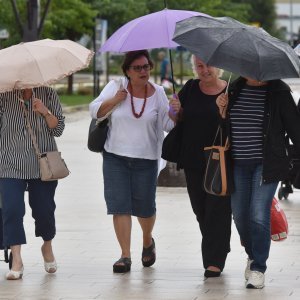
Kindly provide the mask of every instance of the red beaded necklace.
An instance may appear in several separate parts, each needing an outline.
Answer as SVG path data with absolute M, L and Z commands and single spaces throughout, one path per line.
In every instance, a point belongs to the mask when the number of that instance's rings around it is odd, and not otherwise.
M 133 100 L 133 89 L 131 83 L 129 82 L 130 93 L 131 97 L 131 104 L 132 112 L 135 117 L 136 118 L 140 118 L 142 115 L 144 111 L 146 103 L 147 97 L 147 84 L 145 85 L 144 102 L 141 110 L 139 114 L 136 113 Z

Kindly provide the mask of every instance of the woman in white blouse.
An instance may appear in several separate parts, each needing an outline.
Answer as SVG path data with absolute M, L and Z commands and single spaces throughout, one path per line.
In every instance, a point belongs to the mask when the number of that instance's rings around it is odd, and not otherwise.
M 122 67 L 125 78 L 121 80 L 121 85 L 114 81 L 109 82 L 98 97 L 89 105 L 92 118 L 99 118 L 105 116 L 110 110 L 115 109 L 110 117 L 109 130 L 103 153 L 104 194 L 107 207 L 107 213 L 112 214 L 115 232 L 121 248 L 121 257 L 113 266 L 113 272 L 118 273 L 124 273 L 130 271 L 131 263 L 130 243 L 131 239 L 132 215 L 137 217 L 143 232 L 142 264 L 146 267 L 153 265 L 156 259 L 155 244 L 152 234 L 156 216 L 156 208 L 155 199 L 158 164 L 161 154 L 161 149 L 165 131 L 172 130 L 178 112 L 180 108 L 180 102 L 175 98 L 169 103 L 163 88 L 149 81 L 150 74 L 153 64 L 146 50 L 127 52 Z

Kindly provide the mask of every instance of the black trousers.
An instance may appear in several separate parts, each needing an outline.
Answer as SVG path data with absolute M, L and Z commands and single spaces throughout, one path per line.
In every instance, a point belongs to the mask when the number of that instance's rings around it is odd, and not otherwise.
M 203 182 L 204 170 L 199 169 L 185 168 L 184 170 L 187 184 L 187 188 L 193 211 L 195 213 L 202 235 L 202 251 L 203 265 L 205 269 L 209 266 L 215 266 L 223 270 L 227 256 L 230 251 L 231 223 L 232 218 L 231 211 L 230 197 L 219 197 L 206 193 L 203 187 Z

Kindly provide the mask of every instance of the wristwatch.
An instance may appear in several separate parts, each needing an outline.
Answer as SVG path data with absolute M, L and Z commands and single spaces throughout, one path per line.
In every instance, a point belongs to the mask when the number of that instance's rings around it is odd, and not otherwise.
M 49 109 L 46 114 L 43 115 L 43 117 L 46 117 L 53 114 L 51 112 Z

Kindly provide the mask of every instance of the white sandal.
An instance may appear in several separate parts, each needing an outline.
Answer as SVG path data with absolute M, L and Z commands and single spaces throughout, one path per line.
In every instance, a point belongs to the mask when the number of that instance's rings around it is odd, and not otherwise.
M 52 262 L 44 262 L 44 267 L 46 272 L 49 273 L 55 273 L 57 270 L 57 264 L 55 260 Z
M 24 269 L 23 265 L 20 271 L 16 271 L 10 270 L 6 275 L 6 279 L 9 280 L 17 280 L 22 279 Z

